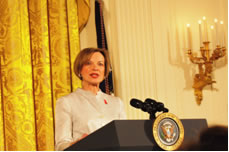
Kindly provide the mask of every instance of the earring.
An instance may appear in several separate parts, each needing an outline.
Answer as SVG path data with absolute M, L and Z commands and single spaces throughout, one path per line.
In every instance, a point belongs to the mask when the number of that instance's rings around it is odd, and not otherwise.
M 80 74 L 78 76 L 82 81 L 82 75 Z

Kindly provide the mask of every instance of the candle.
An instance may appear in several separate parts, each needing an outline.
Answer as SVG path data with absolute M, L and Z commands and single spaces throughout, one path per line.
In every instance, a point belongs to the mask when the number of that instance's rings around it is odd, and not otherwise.
M 215 24 L 215 28 L 216 38 L 216 45 L 219 45 L 219 37 L 218 24 L 218 20 L 216 19 L 214 19 Z
M 208 40 L 208 36 L 207 27 L 206 18 L 207 17 L 203 16 L 204 28 L 204 41 L 207 42 Z
M 215 37 L 216 39 L 215 34 L 214 27 L 215 26 L 211 25 L 211 29 L 212 41 L 212 48 L 216 47 L 215 46 Z
M 201 22 L 201 20 L 198 21 L 199 25 L 199 31 L 200 43 L 200 47 L 202 47 L 203 42 L 202 35 Z
M 187 30 L 188 44 L 188 49 L 191 49 L 191 35 L 190 28 L 190 24 L 187 24 Z
M 220 29 L 221 29 L 220 36 L 221 44 L 223 48 L 224 44 L 224 30 L 223 21 L 220 21 L 220 26 L 221 24 Z

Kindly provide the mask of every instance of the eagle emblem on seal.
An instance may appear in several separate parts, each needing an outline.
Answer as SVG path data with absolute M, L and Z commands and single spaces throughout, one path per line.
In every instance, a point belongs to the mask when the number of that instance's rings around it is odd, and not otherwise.
M 174 132 L 174 128 L 175 126 L 171 123 L 169 122 L 165 122 L 164 124 L 160 126 L 162 131 L 162 136 L 166 142 L 171 143 L 169 142 L 173 142 L 175 135 L 176 137 L 176 132 Z

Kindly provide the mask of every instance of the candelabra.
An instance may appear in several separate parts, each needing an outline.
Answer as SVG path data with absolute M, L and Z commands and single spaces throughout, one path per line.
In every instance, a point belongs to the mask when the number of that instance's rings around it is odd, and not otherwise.
M 198 65 L 199 74 L 195 74 L 193 86 L 192 86 L 194 89 L 194 96 L 195 94 L 197 104 L 200 105 L 203 98 L 202 91 L 204 87 L 208 85 L 212 85 L 212 84 L 217 82 L 215 81 L 213 81 L 212 78 L 211 74 L 212 74 L 213 63 L 220 58 L 226 55 L 226 48 L 219 45 L 218 44 L 211 55 L 210 54 L 209 44 L 210 42 L 208 41 L 203 42 L 204 46 L 202 47 L 200 47 L 201 57 L 197 57 L 194 55 L 193 54 L 191 49 L 188 50 L 188 55 L 191 62 Z

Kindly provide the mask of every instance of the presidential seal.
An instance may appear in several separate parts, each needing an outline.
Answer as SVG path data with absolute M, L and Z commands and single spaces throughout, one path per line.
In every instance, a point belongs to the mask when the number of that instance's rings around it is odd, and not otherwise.
M 182 143 L 184 138 L 184 130 L 183 126 L 181 122 L 174 114 L 168 113 L 167 112 L 159 115 L 155 120 L 153 124 L 153 135 L 155 140 L 159 147 L 160 147 L 165 150 L 169 150 L 169 151 L 178 149 Z

